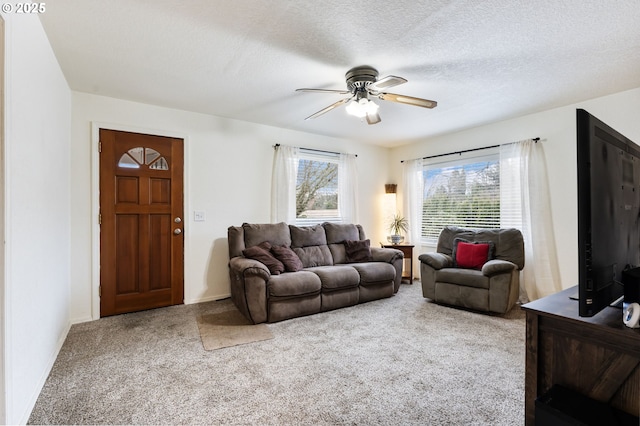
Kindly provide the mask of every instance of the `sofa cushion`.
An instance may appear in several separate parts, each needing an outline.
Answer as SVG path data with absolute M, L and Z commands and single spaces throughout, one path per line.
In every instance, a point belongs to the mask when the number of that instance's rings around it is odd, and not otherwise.
M 302 262 L 295 252 L 291 248 L 287 246 L 279 246 L 275 245 L 271 247 L 271 251 L 276 258 L 278 260 L 282 262 L 287 272 L 296 272 L 302 270 L 304 266 Z
M 273 245 L 291 245 L 291 238 L 289 228 L 287 224 L 283 222 L 279 223 L 273 224 L 253 224 L 243 223 L 242 227 L 244 232 L 245 247 L 255 246 L 264 241 L 268 241 Z
M 324 266 L 333 265 L 333 259 L 330 251 L 327 245 L 321 245 L 319 246 L 297 247 L 293 249 L 300 259 L 305 268 L 320 266 Z
M 285 271 L 285 268 L 282 262 L 275 258 L 270 251 L 271 245 L 267 240 L 261 243 L 243 250 L 243 255 L 247 258 L 256 260 L 267 266 L 272 275 L 277 275 Z
M 321 281 L 323 290 L 332 290 L 356 287 L 359 285 L 360 279 L 360 275 L 352 266 L 342 265 L 336 265 L 332 266 L 325 266 L 310 268 L 306 270 L 317 274 Z
M 322 225 L 318 224 L 319 225 L 304 227 L 300 227 L 292 225 L 289 225 L 291 240 L 291 247 L 295 248 L 311 246 L 327 245 L 325 230 Z
M 244 231 L 242 226 L 229 226 L 228 229 L 228 235 L 229 257 L 230 259 L 234 257 L 242 256 L 242 251 L 246 248 L 244 240 Z
M 354 240 L 356 241 L 348 240 L 344 241 L 346 256 L 347 261 L 352 263 L 363 262 L 367 262 L 372 261 L 372 256 L 370 248 L 370 239 L 364 240 Z
M 326 232 L 326 236 L 327 244 L 341 244 L 348 240 L 360 240 L 365 238 L 360 238 L 360 231 L 357 225 L 351 224 L 338 224 L 326 222 L 323 226 Z
M 380 262 L 370 262 L 366 263 L 356 263 L 349 265 L 357 270 L 360 276 L 360 285 L 376 284 L 382 282 L 394 280 L 396 271 L 392 264 Z
M 449 268 L 445 268 L 436 272 L 436 282 L 442 282 L 459 285 L 478 288 L 487 289 L 489 288 L 489 277 L 485 276 L 480 270 Z
M 344 264 L 348 262 L 346 254 L 345 245 L 342 243 L 338 244 L 329 244 L 328 246 L 330 250 L 333 260 L 333 264 Z
M 319 294 L 321 290 L 321 282 L 319 277 L 314 273 L 307 271 L 294 272 L 271 276 L 268 282 L 268 292 L 270 297 L 293 297 L 314 294 Z
M 462 238 L 468 241 L 476 242 L 485 242 L 492 241 L 495 245 L 495 252 L 493 258 L 497 259 L 510 261 L 516 264 L 520 271 L 525 266 L 523 237 L 520 231 L 514 228 L 498 229 L 472 229 L 449 226 L 442 230 L 438 240 L 436 251 L 442 253 L 449 255 L 453 254 L 454 238 Z

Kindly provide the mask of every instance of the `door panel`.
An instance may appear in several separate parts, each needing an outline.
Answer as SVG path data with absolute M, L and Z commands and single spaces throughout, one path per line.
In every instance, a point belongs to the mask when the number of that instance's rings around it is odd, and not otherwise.
M 116 279 L 115 286 L 116 294 L 122 294 L 135 293 L 139 291 L 138 281 L 139 269 L 138 255 L 139 251 L 138 246 L 138 237 L 139 231 L 137 215 L 118 215 L 116 218 L 116 245 L 115 250 L 118 256 L 118 260 L 116 264 Z M 108 289 L 108 286 L 102 290 Z
M 171 220 L 170 215 L 150 215 L 150 239 L 149 243 L 150 255 L 150 265 L 155 265 L 149 269 L 150 285 L 150 290 L 171 289 L 170 270 L 170 265 L 171 249 L 170 245 L 171 239 L 163 230 L 171 228 Z
M 100 129 L 101 150 L 100 159 L 101 266 L 101 293 L 100 304 L 101 316 L 105 316 L 183 303 L 183 257 L 184 245 L 182 229 L 183 222 L 174 220 L 183 216 L 183 140 L 165 137 Z
M 152 205 L 160 204 L 161 205 L 166 205 L 170 203 L 171 195 L 171 181 L 167 179 L 152 178 L 150 181 L 150 193 L 149 204 Z
M 116 204 L 130 203 L 137 204 L 139 203 L 138 195 L 139 191 L 139 180 L 137 177 L 123 176 L 116 176 Z

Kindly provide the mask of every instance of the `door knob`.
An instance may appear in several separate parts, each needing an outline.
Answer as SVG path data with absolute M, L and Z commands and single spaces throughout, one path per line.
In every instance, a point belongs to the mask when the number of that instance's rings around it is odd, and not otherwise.
M 179 229 L 175 229 L 174 232 L 175 235 L 180 235 L 182 232 L 182 230 L 178 228 Z
M 175 223 L 181 223 L 182 221 L 183 220 L 179 217 L 176 217 L 174 220 Z

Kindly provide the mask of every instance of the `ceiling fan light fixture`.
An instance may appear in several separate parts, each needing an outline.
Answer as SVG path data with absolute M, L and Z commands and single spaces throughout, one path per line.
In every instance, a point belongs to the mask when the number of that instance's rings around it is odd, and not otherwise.
M 391 75 L 378 79 L 378 71 L 373 67 L 365 65 L 352 68 L 345 74 L 347 86 L 347 91 L 331 89 L 297 89 L 295 91 L 310 92 L 350 94 L 351 96 L 338 101 L 311 115 L 305 119 L 316 118 L 342 105 L 346 105 L 347 114 L 363 119 L 370 125 L 380 123 L 381 119 L 378 113 L 378 105 L 368 98 L 372 97 L 382 100 L 432 109 L 438 105 L 436 101 L 385 92 L 381 90 L 408 82 L 405 78 Z
M 363 97 L 357 101 L 355 100 L 350 101 L 346 108 L 347 113 L 351 115 L 355 116 L 359 118 L 363 118 L 369 115 L 376 114 L 378 110 L 379 106 L 375 103 L 368 99 Z
M 367 114 L 376 114 L 379 108 L 379 106 L 374 102 L 370 100 L 369 99 L 365 106 L 366 115 Z

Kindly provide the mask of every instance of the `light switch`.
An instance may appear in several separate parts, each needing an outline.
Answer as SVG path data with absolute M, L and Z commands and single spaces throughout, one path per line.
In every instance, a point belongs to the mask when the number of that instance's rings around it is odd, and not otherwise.
M 198 222 L 202 222 L 205 221 L 205 212 L 203 211 L 194 211 L 194 221 Z

